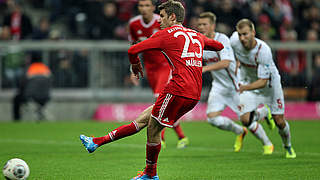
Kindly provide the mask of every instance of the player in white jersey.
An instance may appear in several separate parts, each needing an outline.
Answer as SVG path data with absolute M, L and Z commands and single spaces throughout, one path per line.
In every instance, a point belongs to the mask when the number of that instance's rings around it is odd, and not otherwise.
M 279 73 L 274 63 L 270 47 L 262 40 L 255 38 L 255 29 L 253 23 L 247 19 L 241 19 L 236 26 L 237 32 L 234 32 L 230 39 L 232 48 L 233 48 L 235 56 L 241 63 L 240 74 L 242 86 L 240 84 L 240 118 L 243 124 L 249 128 L 264 145 L 265 154 L 272 154 L 273 150 L 273 146 L 269 139 L 266 135 L 261 125 L 259 125 L 253 117 L 253 111 L 261 104 L 266 104 L 270 107 L 272 116 L 279 130 L 279 133 L 282 139 L 287 158 L 295 158 L 296 155 L 291 145 L 291 138 L 289 125 L 284 118 L 284 98 Z
M 205 35 L 210 38 L 216 40 L 220 42 L 224 45 L 224 49 L 218 52 L 214 51 L 209 51 L 205 50 L 203 54 L 203 59 L 207 62 L 207 66 L 203 66 L 203 72 L 210 71 L 214 80 L 212 82 L 212 87 L 209 95 L 207 113 L 207 119 L 210 124 L 220 129 L 233 132 L 237 135 L 236 140 L 234 146 L 234 151 L 239 152 L 241 148 L 243 143 L 243 139 L 248 132 L 246 128 L 239 125 L 233 121 L 229 118 L 221 115 L 222 111 L 228 106 L 239 116 L 239 111 L 238 107 L 239 103 L 239 95 L 238 91 L 239 89 L 237 75 L 236 77 L 237 69 L 237 64 L 235 60 L 233 51 L 231 47 L 229 38 L 223 33 L 215 32 L 216 18 L 215 14 L 209 12 L 201 13 L 198 19 L 198 30 Z

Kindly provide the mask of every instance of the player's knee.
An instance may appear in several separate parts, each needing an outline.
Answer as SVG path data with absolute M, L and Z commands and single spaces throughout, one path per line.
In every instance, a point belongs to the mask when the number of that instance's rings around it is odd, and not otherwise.
M 286 124 L 286 122 L 283 117 L 283 115 L 274 115 L 273 117 L 278 128 L 281 129 L 285 128 Z
M 249 127 L 251 123 L 250 124 L 250 119 L 246 117 L 242 116 L 241 115 L 240 120 L 243 125 L 244 126 Z
M 244 126 L 249 127 L 253 121 L 253 119 L 252 121 L 254 115 L 254 111 L 250 112 L 248 112 L 240 116 L 240 120 Z
M 147 128 L 147 132 L 148 142 L 152 143 L 156 143 L 160 140 L 160 136 L 161 132 L 164 127 L 157 122 L 158 121 L 152 118 L 148 124 Z
M 134 122 L 136 126 L 138 131 L 139 131 L 144 128 L 148 125 L 148 122 L 142 121 L 134 121 Z

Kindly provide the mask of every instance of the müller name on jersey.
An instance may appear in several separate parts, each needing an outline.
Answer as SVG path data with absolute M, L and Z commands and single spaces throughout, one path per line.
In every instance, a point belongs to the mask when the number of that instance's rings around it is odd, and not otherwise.
M 196 60 L 194 60 L 193 58 L 190 60 L 186 60 L 186 66 L 191 66 L 202 67 L 202 61 Z

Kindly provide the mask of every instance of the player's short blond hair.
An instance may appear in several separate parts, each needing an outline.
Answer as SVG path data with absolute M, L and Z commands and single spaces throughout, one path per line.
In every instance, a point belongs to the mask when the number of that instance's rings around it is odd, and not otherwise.
M 210 12 L 204 12 L 200 14 L 199 17 L 199 18 L 203 19 L 201 18 L 208 18 L 212 24 L 216 24 L 216 15 L 214 13 Z
M 252 21 L 248 19 L 244 18 L 244 19 L 239 20 L 236 26 L 237 31 L 238 29 L 242 29 L 243 27 L 248 26 L 251 30 L 255 31 L 255 27 Z
M 183 6 L 180 2 L 172 0 L 167 0 L 169 1 L 165 2 L 158 6 L 159 10 L 165 10 L 165 11 L 167 14 L 169 16 L 173 14 L 177 15 L 176 16 L 176 21 L 179 23 L 183 23 L 185 15 L 185 10 Z

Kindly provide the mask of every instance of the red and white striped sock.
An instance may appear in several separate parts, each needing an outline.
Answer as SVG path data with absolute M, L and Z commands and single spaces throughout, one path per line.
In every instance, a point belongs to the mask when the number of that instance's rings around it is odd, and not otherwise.
M 181 127 L 179 123 L 177 126 L 173 127 L 173 128 L 175 131 L 179 139 L 181 139 L 185 137 L 185 136 Z
M 266 134 L 262 126 L 258 123 L 254 121 L 254 123 L 253 121 L 249 127 L 248 127 L 251 132 L 265 145 L 272 145 L 272 143 Z
M 155 176 L 157 173 L 157 164 L 158 156 L 160 152 L 161 148 L 161 143 L 155 144 L 157 143 L 147 143 L 146 148 L 146 163 L 145 174 L 149 175 L 151 177 Z
M 121 126 L 115 129 L 108 133 L 108 135 L 101 137 L 93 138 L 93 142 L 99 145 L 100 146 L 104 144 L 109 143 L 116 140 L 129 136 L 130 136 L 136 133 L 140 130 L 136 122 L 134 121 L 133 120 L 130 124 L 124 125 Z

